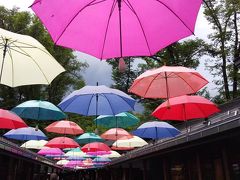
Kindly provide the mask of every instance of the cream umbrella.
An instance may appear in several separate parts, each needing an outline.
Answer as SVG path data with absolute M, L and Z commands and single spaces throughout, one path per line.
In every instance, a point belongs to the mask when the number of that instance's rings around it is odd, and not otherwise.
M 35 39 L 29 36 L 15 33 L 5 30 L 0 28 L 0 58 L 1 56 L 0 63 L 0 83 L 11 87 L 15 87 L 24 85 L 37 84 L 50 84 L 51 82 L 56 76 L 65 71 L 64 69 L 45 48 L 44 46 Z
M 114 158 L 120 157 L 121 155 L 116 151 L 111 151 L 110 150 L 111 154 L 102 155 L 101 157 Z
M 56 164 L 61 166 L 65 165 L 70 161 L 68 160 L 62 159 L 64 160 L 60 160 L 56 162 Z
M 130 148 L 141 147 L 148 144 L 146 141 L 141 138 L 137 136 L 132 137 L 134 138 L 128 139 L 120 139 L 114 142 L 112 146 L 114 147 L 123 148 Z
M 21 147 L 29 149 L 42 149 L 44 146 L 48 141 L 44 140 L 30 140 L 26 142 L 21 145 Z

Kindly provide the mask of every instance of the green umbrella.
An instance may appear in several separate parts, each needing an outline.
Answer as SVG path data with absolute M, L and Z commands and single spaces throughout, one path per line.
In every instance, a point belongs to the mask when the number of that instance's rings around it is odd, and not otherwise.
M 110 115 L 101 115 L 97 117 L 94 121 L 97 121 L 97 124 L 102 126 L 105 127 L 110 128 L 119 127 L 124 128 L 136 125 L 139 121 L 139 119 L 133 115 L 127 112 L 123 112 L 114 116 Z
M 85 133 L 81 135 L 75 139 L 79 144 L 85 144 L 93 142 L 103 142 L 104 140 L 99 136 L 94 133 Z

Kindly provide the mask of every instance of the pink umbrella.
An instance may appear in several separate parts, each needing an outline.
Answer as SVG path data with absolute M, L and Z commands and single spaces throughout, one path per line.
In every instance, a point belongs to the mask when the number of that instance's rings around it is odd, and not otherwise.
M 99 142 L 91 142 L 93 143 L 89 143 L 83 146 L 81 149 L 83 152 L 90 152 L 105 151 L 111 151 L 111 150 L 106 144 Z
M 161 49 L 183 38 L 193 34 L 197 16 L 202 0 L 183 0 L 179 1 L 173 0 L 122 0 L 103 1 L 89 0 L 67 0 L 35 0 L 31 7 L 36 14 L 41 20 L 49 32 L 53 40 L 56 44 L 75 49 L 92 55 L 101 59 L 116 57 L 133 56 L 147 56 L 152 55 Z
M 74 141 L 74 140 L 67 137 L 57 137 L 55 138 L 54 138 L 49 141 L 48 142 L 45 146 L 49 147 L 58 148 L 64 149 L 65 148 L 74 148 L 79 147 L 79 144 Z
M 112 128 L 108 130 L 101 135 L 101 138 L 109 140 L 116 140 L 120 138 L 127 139 L 133 138 L 133 135 L 132 135 L 125 130 L 121 128 Z
M 73 168 L 77 166 L 82 166 L 83 165 L 83 161 L 70 161 L 65 165 L 63 166 L 66 167 L 70 167 L 71 168 L 72 167 Z
M 43 155 L 63 155 L 64 153 L 60 150 L 62 149 L 56 148 L 45 148 L 41 149 L 39 152 L 38 150 L 38 154 Z
M 149 70 L 145 72 L 135 79 L 129 90 L 129 92 L 133 93 L 140 96 L 144 98 L 169 98 L 178 96 L 183 95 L 195 93 L 209 82 L 203 77 L 195 70 L 179 66 L 163 66 L 156 69 Z
M 111 151 L 98 151 L 94 152 L 87 152 L 86 154 L 95 156 L 99 156 L 104 155 L 111 154 Z

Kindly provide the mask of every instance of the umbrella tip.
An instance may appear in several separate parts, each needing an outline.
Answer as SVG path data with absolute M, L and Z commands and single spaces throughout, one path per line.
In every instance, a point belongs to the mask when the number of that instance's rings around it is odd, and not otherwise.
M 126 68 L 126 64 L 123 58 L 121 57 L 119 60 L 118 69 L 119 67 L 119 72 L 123 73 L 124 71 L 125 73 Z
M 98 135 L 99 133 L 98 129 L 96 128 L 94 132 L 94 133 Z
M 39 130 L 38 125 L 36 125 L 35 130 L 36 131 L 38 131 Z

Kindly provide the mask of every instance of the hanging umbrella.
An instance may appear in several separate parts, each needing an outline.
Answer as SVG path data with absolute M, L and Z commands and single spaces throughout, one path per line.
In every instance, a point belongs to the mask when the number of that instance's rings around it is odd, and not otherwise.
M 133 136 L 133 138 L 129 139 L 119 139 L 113 143 L 112 147 L 125 148 L 131 148 L 140 147 L 144 146 L 148 144 L 146 141 L 141 138 L 137 136 Z
M 73 168 L 77 166 L 82 166 L 83 165 L 83 161 L 70 161 L 65 165 L 63 166 L 66 167 L 72 167 Z
M 151 121 L 153 122 L 147 122 L 138 127 L 137 129 L 133 131 L 133 134 L 142 138 L 160 139 L 170 137 L 174 137 L 179 134 L 180 134 L 180 131 L 176 129 L 176 128 L 165 122 Z
M 110 151 L 98 151 L 94 152 L 88 152 L 85 154 L 95 156 L 100 156 L 108 154 L 112 154 L 111 153 Z
M 121 151 L 129 151 L 134 149 L 134 147 L 122 147 L 112 146 L 111 148 L 112 150 Z
M 98 125 L 100 125 L 104 127 L 111 128 L 118 127 L 125 128 L 136 125 L 139 121 L 139 119 L 135 116 L 130 113 L 126 112 L 122 112 L 114 116 L 108 115 L 101 115 L 97 117 L 94 121 L 96 121 Z
M 62 110 L 66 112 L 70 112 L 84 115 L 88 116 L 95 115 L 113 115 L 117 114 L 121 112 L 134 110 L 135 100 L 128 95 L 121 91 L 116 89 L 109 88 L 105 86 L 101 85 L 102 86 L 86 86 L 82 88 L 79 90 L 73 92 L 68 96 L 61 102 L 60 102 L 59 106 Z
M 12 111 L 21 117 L 26 119 L 41 120 L 56 120 L 65 119 L 66 117 L 65 113 L 62 112 L 58 107 L 51 103 L 47 101 L 35 100 L 30 100 L 20 104 L 11 110 Z
M 110 159 L 106 157 L 97 157 L 93 159 L 93 162 L 96 163 L 106 163 L 111 162 L 111 159 Z
M 101 136 L 103 139 L 114 140 L 118 140 L 116 139 L 122 138 L 129 139 L 133 137 L 132 135 L 125 130 L 121 128 L 114 128 L 110 129 L 103 133 Z
M 52 139 L 44 146 L 50 147 L 57 148 L 65 149 L 63 148 L 74 148 L 79 147 L 78 142 L 77 144 L 74 140 L 67 137 L 57 137 Z
M 4 134 L 3 136 L 11 139 L 22 140 L 22 141 L 29 140 L 43 140 L 47 139 L 46 135 L 40 130 L 32 127 L 25 127 L 23 128 L 13 129 Z
M 83 152 L 90 152 L 105 151 L 110 151 L 111 149 L 105 144 L 101 142 L 91 142 L 93 143 L 89 143 L 83 146 L 81 149 Z
M 35 0 L 31 7 L 36 14 L 41 20 L 49 32 L 53 40 L 56 44 L 75 49 L 92 55 L 101 59 L 117 57 L 132 56 L 146 56 L 153 55 L 161 49 L 169 45 L 178 40 L 193 34 L 197 16 L 202 0 L 182 0 L 180 4 L 178 1 L 170 0 L 166 1 L 160 0 L 144 0 L 138 1 L 134 0 L 94 1 L 69 1 L 69 2 L 53 0 Z
M 44 140 L 30 140 L 26 142 L 21 145 L 21 147 L 29 149 L 42 149 L 48 141 Z
M 0 61 L 1 68 L 0 71 L 0 83 L 11 87 L 15 87 L 24 85 L 41 84 L 50 84 L 55 77 L 61 73 L 65 71 L 64 69 L 42 45 L 35 39 L 29 36 L 14 33 L 0 28 L 0 57 L 4 57 Z
M 78 152 L 68 152 L 64 155 L 68 157 L 79 158 L 88 158 L 95 157 L 93 155 L 89 155 L 82 151 Z
M 10 111 L 2 109 L 0 109 L 0 129 L 15 129 L 24 127 L 28 127 L 27 126 L 23 120 L 15 114 Z
M 58 148 L 53 148 L 46 147 L 42 148 L 39 152 L 38 150 L 38 154 L 43 155 L 64 155 L 64 152 L 60 151 L 62 150 Z
M 220 111 L 215 104 L 203 97 L 199 96 L 185 96 L 187 95 L 173 98 L 169 98 L 169 102 L 172 106 L 168 107 L 167 102 L 162 103 L 161 105 L 156 108 L 152 114 L 153 116 L 158 118 L 162 120 L 172 120 L 185 121 L 198 118 L 206 118 L 213 114 L 218 112 Z
M 183 95 L 195 93 L 209 82 L 204 78 L 195 70 L 179 66 L 161 66 L 163 67 L 146 71 L 135 79 L 129 90 L 129 92 L 133 93 L 144 98 L 169 98 L 178 96 Z
M 62 134 L 68 134 L 75 135 L 84 133 L 83 129 L 78 125 L 75 122 L 64 120 L 56 122 L 55 122 L 46 127 L 45 130 L 48 132 L 52 132 Z
M 121 155 L 117 152 L 112 150 L 110 152 L 112 153 L 109 154 L 103 155 L 100 157 L 114 158 L 120 157 Z
M 103 142 L 104 140 L 99 136 L 94 133 L 85 133 L 76 138 L 76 141 L 80 144 L 85 144 L 93 142 Z
M 70 160 L 67 160 L 63 159 L 65 160 L 60 160 L 56 162 L 57 165 L 62 166 L 66 165 L 69 161 Z
M 86 159 L 86 157 L 74 156 L 71 156 L 67 157 L 67 160 L 76 161 L 82 161 Z

